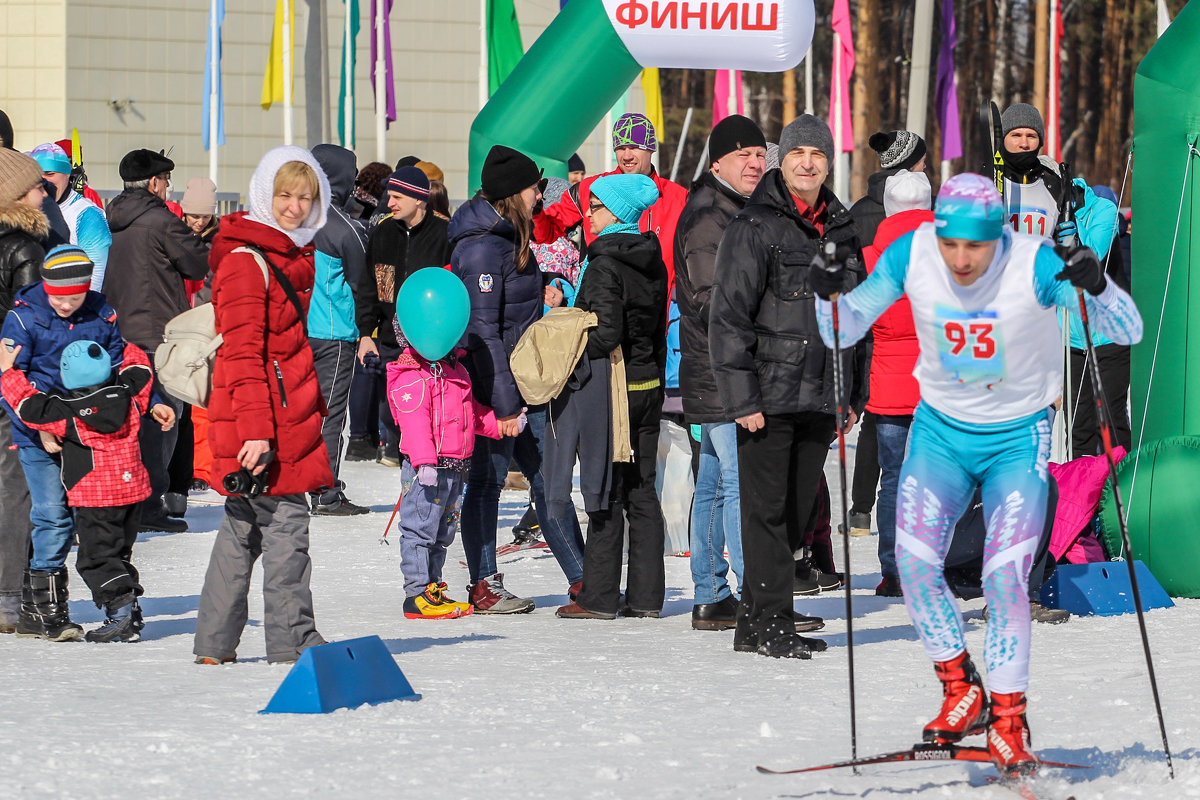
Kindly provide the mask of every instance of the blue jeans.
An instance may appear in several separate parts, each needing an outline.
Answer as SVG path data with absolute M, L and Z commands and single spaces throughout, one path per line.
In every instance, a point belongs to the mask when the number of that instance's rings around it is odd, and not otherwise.
M 463 502 L 460 528 L 471 584 L 497 573 L 496 540 L 499 498 L 507 476 L 510 463 L 514 460 L 529 482 L 543 536 L 571 585 L 581 581 L 583 576 L 583 537 L 576 515 L 571 512 L 558 519 L 552 518 L 547 511 L 542 470 L 542 446 L 546 425 L 546 413 L 543 406 L 527 413 L 528 425 L 519 436 L 499 439 L 477 436 Z
M 741 540 L 741 514 L 739 488 L 736 422 L 706 423 L 701 426 L 700 459 L 693 502 L 690 531 L 691 563 L 695 604 L 712 604 L 730 596 L 731 592 L 726 576 L 731 568 L 740 586 L 743 566 Z M 729 553 L 729 561 L 725 557 L 726 547 Z
M 38 447 L 19 447 L 18 456 L 24 471 L 31 499 L 32 545 L 33 554 L 29 565 L 31 569 L 48 571 L 63 567 L 72 544 L 74 529 L 65 489 L 62 481 L 61 458 L 50 454 Z
M 896 506 L 900 472 L 904 459 L 912 417 L 908 415 L 902 416 L 876 416 L 876 436 L 878 444 L 878 460 L 881 473 L 878 499 L 877 523 L 879 533 L 878 552 L 882 577 L 898 580 L 895 552 L 896 524 Z

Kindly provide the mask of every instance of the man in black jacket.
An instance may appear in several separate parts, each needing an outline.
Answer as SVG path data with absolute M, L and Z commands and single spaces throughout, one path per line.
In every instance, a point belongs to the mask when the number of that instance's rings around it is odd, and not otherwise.
M 777 657 L 808 658 L 825 643 L 797 636 L 793 606 L 794 552 L 799 549 L 835 426 L 832 355 L 820 340 L 813 294 L 808 278 L 811 262 L 826 241 L 857 251 L 859 247 L 851 216 L 824 184 L 829 175 L 833 141 L 826 122 L 804 114 L 784 129 L 780 139 L 781 167 L 766 173 L 742 212 L 729 223 L 718 250 L 709 324 L 712 368 L 726 418 L 737 421 L 744 575 L 734 643 L 735 650 Z M 843 352 L 844 387 L 852 407 L 859 407 L 864 379 L 854 350 Z M 861 271 L 847 270 L 847 288 L 857 283 Z M 851 410 L 847 427 L 856 419 Z
M 390 212 L 369 233 L 366 268 L 358 293 L 366 299 L 358 313 L 359 343 L 357 357 L 365 366 L 372 355 L 380 362 L 376 379 L 379 383 L 379 414 L 389 434 L 380 463 L 399 468 L 399 433 L 382 387 L 385 379 L 382 365 L 396 359 L 401 353 L 392 324 L 395 313 L 396 296 L 406 278 L 419 269 L 427 267 L 443 267 L 449 264 L 452 250 L 448 237 L 448 222 L 427 210 L 429 178 L 416 166 L 403 166 L 396 170 L 385 184 L 385 203 Z M 378 344 L 372 337 L 377 330 Z
M 208 246 L 166 207 L 174 163 L 163 155 L 143 148 L 126 153 L 118 167 L 125 188 L 105 209 L 112 238 L 103 292 L 120 317 L 122 335 L 146 351 L 153 365 L 155 351 L 161 342 L 167 322 L 189 308 L 184 279 L 203 280 L 208 272 Z M 139 434 L 143 463 L 150 475 L 152 494 L 142 505 L 141 530 L 178 532 L 188 530 L 185 522 L 167 516 L 161 500 L 169 485 L 168 466 L 177 441 L 177 427 L 165 432 L 157 425 L 143 425 Z M 178 418 L 184 404 L 162 391 L 162 399 L 172 406 Z
M 710 170 L 693 184 L 687 204 L 679 218 L 675 239 L 676 299 L 679 308 L 681 356 L 679 378 L 686 423 L 700 426 L 700 460 L 693 500 L 690 534 L 691 564 L 694 587 L 693 629 L 718 630 L 734 627 L 737 603 L 726 576 L 731 568 L 738 583 L 743 575 L 736 439 L 737 426 L 725 413 L 719 398 L 709 356 L 709 314 L 718 246 L 729 222 L 741 211 L 766 171 L 766 142 L 763 133 L 751 119 L 736 114 L 719 121 L 709 136 Z

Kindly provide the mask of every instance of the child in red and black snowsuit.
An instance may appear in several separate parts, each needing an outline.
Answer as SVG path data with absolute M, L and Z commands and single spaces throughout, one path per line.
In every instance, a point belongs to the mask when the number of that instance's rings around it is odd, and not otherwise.
M 142 415 L 147 413 L 151 400 L 152 374 L 146 353 L 135 345 L 125 343 L 122 367 L 114 376 L 109 352 L 94 341 L 82 340 L 69 343 L 61 355 L 60 369 L 65 392 L 50 394 L 37 391 L 21 370 L 12 366 L 22 348 L 0 347 L 0 391 L 24 425 L 62 439 L 62 479 L 70 506 L 74 509 L 79 545 L 76 568 L 91 590 L 95 604 L 106 609 L 107 621 L 99 628 L 86 633 L 88 642 L 138 641 L 143 624 L 136 598 L 144 593 L 130 559 L 138 528 L 140 502 L 150 495 L 149 477 L 141 461 L 138 438 Z

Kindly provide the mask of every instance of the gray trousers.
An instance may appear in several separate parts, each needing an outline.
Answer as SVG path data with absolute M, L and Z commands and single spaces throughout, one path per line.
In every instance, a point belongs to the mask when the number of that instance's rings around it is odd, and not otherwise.
M 248 617 L 248 594 L 254 562 L 262 555 L 264 575 L 263 588 L 265 612 L 263 624 L 268 662 L 293 661 L 307 648 L 326 643 L 316 630 L 310 586 L 311 562 L 308 551 L 309 537 L 309 514 L 304 495 L 297 494 L 249 500 L 242 497 L 228 497 L 225 506 L 226 513 L 214 543 L 198 609 L 194 654 L 217 658 L 230 658 L 234 656 Z
M 322 422 L 322 436 L 328 451 L 334 486 L 321 493 L 321 503 L 332 503 L 338 500 L 336 493 L 346 487 L 339 477 L 341 459 L 344 446 L 343 437 L 356 352 L 356 342 L 310 338 L 309 342 L 313 353 L 314 365 L 320 388 L 329 412 Z
M 31 525 L 30 517 L 31 503 L 24 472 L 13 444 L 11 421 L 6 411 L 0 406 L 0 596 L 21 594 L 23 573 L 29 564 Z

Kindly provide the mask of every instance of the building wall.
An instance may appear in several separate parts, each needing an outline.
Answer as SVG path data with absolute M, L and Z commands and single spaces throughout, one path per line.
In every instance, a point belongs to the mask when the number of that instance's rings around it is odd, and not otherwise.
M 100 189 L 120 188 L 117 166 L 123 153 L 135 148 L 166 149 L 177 166 L 173 179 L 178 190 L 194 175 L 208 175 L 208 153 L 202 148 L 201 127 L 209 1 L 199 0 L 6 0 L 0 17 L 6 24 L 0 35 L 6 67 L 0 79 L 0 105 L 11 117 L 19 150 L 69 135 L 71 125 L 79 129 L 90 181 Z M 466 198 L 467 138 L 478 104 L 480 6 L 479 0 L 395 0 L 390 17 L 397 118 L 386 135 L 386 162 L 411 153 L 438 164 L 445 171 L 452 198 Z M 222 64 L 226 143 L 219 151 L 218 188 L 243 193 L 255 164 L 267 149 L 283 142 L 284 114 L 280 103 L 265 111 L 259 105 L 275 6 L 274 0 L 226 0 Z M 377 157 L 370 67 L 370 0 L 359 1 L 361 26 L 356 45 L 357 153 L 360 166 Z M 310 9 L 307 0 L 296 0 L 293 127 L 295 143 L 306 147 L 321 140 L 319 132 L 310 137 L 305 124 L 305 45 Z M 337 141 L 337 112 L 345 7 L 339 0 L 325 0 L 328 26 L 329 141 Z M 525 46 L 529 47 L 557 12 L 557 0 L 515 0 Z M 580 150 L 591 171 L 601 170 L 606 138 L 599 130 Z M 640 88 L 634 87 L 628 107 L 642 109 Z

